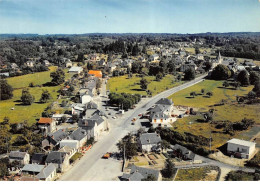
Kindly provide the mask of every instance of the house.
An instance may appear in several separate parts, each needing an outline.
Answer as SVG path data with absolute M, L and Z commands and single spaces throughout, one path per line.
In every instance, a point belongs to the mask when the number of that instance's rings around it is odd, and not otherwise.
M 46 149 L 51 149 L 59 144 L 60 141 L 64 139 L 68 136 L 68 133 L 63 130 L 64 129 L 60 129 L 55 132 L 48 134 L 48 135 L 42 142 L 42 147 Z
M 33 60 L 30 60 L 26 62 L 26 65 L 29 67 L 33 67 L 35 63 Z
M 154 128 L 159 127 L 171 127 L 170 123 L 174 123 L 172 122 L 176 121 L 176 117 L 172 117 L 162 112 L 155 112 L 151 114 L 150 113 L 149 119 L 151 124 Z
M 46 155 L 43 153 L 34 153 L 31 158 L 32 165 L 33 164 L 39 164 L 44 165 L 45 163 L 45 162 L 47 155 Z
M 46 159 L 46 164 L 48 165 L 53 163 L 57 170 L 63 172 L 69 165 L 69 155 L 67 153 L 63 152 L 55 151 L 53 151 L 49 153 Z
M 190 60 L 189 61 L 184 63 L 185 64 L 182 64 L 180 68 L 180 72 L 183 72 L 190 68 L 195 69 L 193 70 L 197 70 L 197 67 L 195 63 L 193 62 L 195 61 Z
M 69 121 L 67 120 L 73 117 L 72 116 L 68 114 L 53 114 L 52 116 L 52 120 L 55 121 L 56 124 L 59 124 L 64 116 L 65 119 L 65 122 Z
M 36 177 L 41 181 L 52 181 L 56 175 L 57 174 L 56 172 L 56 168 L 54 164 L 50 164 L 46 166 Z
M 106 120 L 103 119 L 100 115 L 96 114 L 95 115 L 87 119 L 83 119 L 80 121 L 79 122 L 79 127 L 87 131 L 88 137 L 89 138 L 94 137 L 95 140 L 97 140 L 101 133 L 107 128 L 107 124 Z
M 32 164 L 26 164 L 21 170 L 23 175 L 36 175 L 40 173 L 44 168 L 45 167 L 44 165 Z
M 98 78 L 102 78 L 102 72 L 99 70 L 89 70 L 88 75 L 94 76 Z
M 116 65 L 113 63 L 109 62 L 107 65 L 110 70 L 110 72 L 112 72 L 116 69 Z
M 121 180 L 126 181 L 142 181 L 142 179 L 146 179 L 149 175 L 155 176 L 154 177 L 156 181 L 161 181 L 162 179 L 162 177 L 159 170 L 144 168 L 145 167 L 140 167 L 133 165 L 131 166 L 131 170 L 129 174 L 124 173 L 121 177 Z
M 227 142 L 227 152 L 229 155 L 233 155 L 240 158 L 251 159 L 253 157 L 256 150 L 255 145 L 256 147 L 256 143 L 255 142 L 247 141 L 239 139 L 234 138 L 228 141 Z
M 19 68 L 17 64 L 15 63 L 11 63 L 11 68 L 14 69 L 18 69 Z
M 49 66 L 50 64 L 51 63 L 47 60 L 45 60 L 42 62 L 45 66 Z
M 83 147 L 87 141 L 87 131 L 81 128 L 79 128 L 75 130 L 68 136 L 68 139 L 73 140 L 75 140 L 79 142 L 79 147 Z
M 13 161 L 17 161 L 21 163 L 20 164 L 24 165 L 29 164 L 30 160 L 30 156 L 29 154 L 25 152 L 15 151 L 11 151 L 9 154 L 9 160 L 12 164 Z
M 151 55 L 149 59 L 150 59 L 151 62 L 154 62 L 158 60 L 159 59 L 159 55 L 158 54 L 155 54 Z
M 72 115 L 75 115 L 76 114 L 80 116 L 86 109 L 86 105 L 84 104 L 79 103 L 75 103 L 71 105 L 72 109 Z
M 173 151 L 173 153 L 172 153 L 175 157 L 182 158 L 184 160 L 189 160 L 193 161 L 195 157 L 195 154 L 191 151 L 187 149 L 188 148 L 182 146 L 178 144 L 173 145 L 175 146 L 171 146 L 171 148 Z
M 0 73 L 0 76 L 9 77 L 10 76 L 9 72 L 3 72 L 5 73 Z
M 197 54 L 197 59 L 200 60 L 204 60 L 204 58 L 203 54 Z
M 76 148 L 72 148 L 66 145 L 64 146 L 63 146 L 57 151 L 62 152 L 63 152 L 67 154 L 68 155 L 68 159 L 70 159 L 77 151 L 77 149 Z
M 160 135 L 159 135 L 156 133 L 144 133 L 142 134 L 141 134 L 138 140 L 139 148 L 143 151 L 149 152 L 154 151 L 160 150 L 160 145 L 161 139 Z
M 51 118 L 41 117 L 38 122 L 37 124 L 38 128 L 42 130 L 43 132 L 47 134 L 48 133 L 50 133 L 56 130 L 56 125 L 55 121 Z
M 70 73 L 79 74 L 83 71 L 83 68 L 81 67 L 76 67 L 74 66 L 70 68 L 68 72 Z
M 77 150 L 80 148 L 79 143 L 79 141 L 75 140 L 69 140 L 65 139 L 65 140 L 60 141 L 60 147 L 62 147 L 66 146 L 71 148 Z
M 70 61 L 72 60 L 66 59 L 65 64 L 67 68 L 69 68 L 73 66 L 72 62 Z

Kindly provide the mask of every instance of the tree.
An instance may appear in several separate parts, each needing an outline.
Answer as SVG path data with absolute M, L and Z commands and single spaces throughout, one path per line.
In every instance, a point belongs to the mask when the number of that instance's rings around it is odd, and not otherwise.
M 161 143 L 162 150 L 164 150 L 168 148 L 170 148 L 170 143 L 166 140 L 162 140 Z
M 133 136 L 130 134 L 127 135 L 120 141 L 117 144 L 118 149 L 123 153 L 124 151 L 125 153 L 126 158 L 130 158 L 136 155 L 137 155 L 137 149 L 138 151 L 137 143 L 133 143 L 132 140 Z
M 165 168 L 161 171 L 163 176 L 163 177 L 168 178 L 172 178 L 176 171 L 175 167 L 174 169 L 174 165 L 169 159 L 168 161 L 167 159 Z
M 225 80 L 229 78 L 230 78 L 231 74 L 231 72 L 227 67 L 227 66 L 220 64 L 214 68 L 211 75 L 211 78 L 215 80 Z
M 2 178 L 9 175 L 9 172 L 6 164 L 1 162 L 0 163 L 0 178 Z
M 252 99 L 256 98 L 256 93 L 254 91 L 250 91 L 248 94 L 248 98 Z
M 163 77 L 163 75 L 160 71 L 156 76 L 156 81 L 160 81 Z
M 22 93 L 21 100 L 24 105 L 30 105 L 34 102 L 34 98 L 35 99 L 33 95 L 31 95 L 28 89 L 23 89 Z
M 192 92 L 191 91 L 190 96 L 194 96 L 192 97 L 194 98 L 196 94 L 196 92 Z
M 205 65 L 205 71 L 209 71 L 212 67 L 212 63 L 208 61 L 206 61 L 204 65 Z
M 52 98 L 51 95 L 48 91 L 49 90 L 43 90 L 40 100 L 41 103 L 45 103 Z
M 52 78 L 52 84 L 57 85 L 58 85 L 62 84 L 65 80 L 65 74 L 63 70 L 59 68 L 60 69 L 58 69 L 54 72 L 50 73 L 50 77 Z
M 260 98 L 260 81 L 259 81 L 255 82 L 255 84 L 253 90 L 255 92 L 258 98 L 259 96 Z
M 249 80 L 251 85 L 253 85 L 258 81 L 260 80 L 260 76 L 257 72 L 253 71 L 250 72 Z
M 11 99 L 13 96 L 13 90 L 12 86 L 11 86 L 6 82 L 8 81 L 4 79 L 0 79 L 0 100 L 4 100 Z
M 195 47 L 195 53 L 196 55 L 200 53 L 201 53 L 199 48 L 197 47 Z
M 142 90 L 146 90 L 148 86 L 148 81 L 146 79 L 142 78 L 140 81 L 140 86 Z
M 205 92 L 205 90 L 203 89 L 201 89 L 201 94 L 204 94 Z
M 171 74 L 175 74 L 176 70 L 176 67 L 174 62 L 172 61 L 168 62 L 168 65 L 167 65 L 169 73 Z
M 195 70 L 192 68 L 187 68 L 189 69 L 185 70 L 184 75 L 184 80 L 191 80 L 195 79 Z
M 213 96 L 213 92 L 207 92 L 208 97 L 209 97 Z
M 212 120 L 213 118 L 212 113 L 208 112 L 207 111 L 204 115 L 204 118 L 206 122 L 208 122 Z
M 147 176 L 148 177 L 141 180 L 142 181 L 156 181 L 156 179 L 154 175 L 150 174 Z
M 222 85 L 222 86 L 226 88 L 230 86 L 229 85 L 228 81 L 224 81 Z
M 245 70 L 241 70 L 243 71 L 240 71 L 237 77 L 237 81 L 241 83 L 241 85 L 246 86 L 248 86 L 250 84 L 249 80 L 249 76 L 247 71 Z

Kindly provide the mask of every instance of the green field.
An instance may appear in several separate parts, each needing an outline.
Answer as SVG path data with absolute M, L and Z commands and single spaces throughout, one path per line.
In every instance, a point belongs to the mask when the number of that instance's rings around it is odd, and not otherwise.
M 141 90 L 139 82 L 140 82 L 141 78 L 136 76 L 137 75 L 133 75 L 133 77 L 129 79 L 127 75 L 123 75 L 125 76 L 113 77 L 108 80 L 107 88 L 112 92 L 123 93 L 146 95 L 147 95 L 146 91 Z M 165 90 L 179 85 L 183 83 L 183 81 L 179 82 L 173 82 L 174 80 L 174 76 L 172 75 L 166 75 L 160 82 L 156 81 L 155 82 L 155 77 L 151 76 L 146 76 L 145 79 L 149 82 L 148 86 L 148 90 L 152 91 L 152 95 L 155 95 Z
M 22 122 L 26 119 L 30 125 L 36 122 L 36 119 L 40 118 L 42 113 L 47 106 L 57 99 L 58 91 L 61 86 L 45 87 L 40 86 L 38 87 L 28 87 L 32 81 L 35 85 L 41 85 L 47 82 L 51 82 L 50 72 L 55 71 L 56 67 L 50 67 L 49 71 L 31 74 L 10 78 L 7 79 L 8 83 L 14 88 L 13 94 L 13 98 L 8 100 L 2 101 L 0 103 L 0 121 L 2 121 L 6 116 L 10 118 L 10 123 Z M 19 102 L 22 92 L 22 88 L 29 88 L 30 93 L 35 97 L 35 101 L 32 105 L 28 106 L 21 105 L 21 102 Z M 43 89 L 45 89 L 49 91 L 53 99 L 49 102 L 44 104 L 38 103 Z M 66 73 L 66 79 L 70 78 L 70 74 Z M 12 107 L 15 110 L 11 110 Z M 67 69 L 64 71 L 67 72 Z
M 185 47 L 184 49 L 191 54 L 195 54 L 195 48 L 193 47 Z M 201 53 L 205 50 L 207 51 L 207 53 L 211 52 L 211 49 L 209 48 L 199 48 L 199 49 Z
M 216 179 L 216 175 L 212 176 L 207 176 L 207 172 L 208 173 L 212 170 L 208 167 L 202 167 L 198 168 L 184 169 L 179 169 L 176 177 L 174 181 L 215 181 Z
M 196 108 L 201 112 L 207 111 L 212 108 L 208 106 L 218 103 L 223 99 L 227 101 L 224 106 L 214 106 L 215 111 L 213 116 L 214 120 L 229 120 L 232 122 L 239 121 L 246 117 L 246 118 L 250 118 L 255 120 L 257 124 L 260 124 L 259 120 L 260 118 L 260 105 L 249 105 L 237 104 L 235 95 L 244 95 L 252 90 L 253 86 L 245 87 L 241 88 L 237 90 L 221 88 L 223 81 L 206 80 L 193 86 L 183 90 L 170 96 L 169 98 L 172 99 L 175 105 L 181 105 Z M 174 130 L 182 133 L 185 132 L 190 132 L 196 135 L 201 135 L 206 137 L 210 137 L 210 131 L 215 131 L 212 135 L 213 140 L 212 145 L 213 149 L 218 147 L 222 145 L 232 137 L 227 134 L 223 134 L 220 130 L 215 128 L 213 124 L 198 122 L 197 119 L 203 119 L 202 115 L 195 115 L 179 119 L 172 125 Z M 190 97 L 190 92 L 194 91 L 199 94 L 201 89 L 205 89 L 205 94 L 209 91 L 213 92 L 213 96 L 209 98 L 202 95 L 195 96 L 195 98 Z M 234 137 L 238 137 L 241 135 L 237 132 Z M 190 126 L 189 122 L 193 122 Z

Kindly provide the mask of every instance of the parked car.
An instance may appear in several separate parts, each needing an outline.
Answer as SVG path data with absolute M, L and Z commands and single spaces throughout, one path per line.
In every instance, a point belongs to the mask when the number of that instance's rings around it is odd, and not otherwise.
M 114 116 L 111 118 L 116 119 L 116 117 Z
M 108 153 L 104 154 L 102 158 L 106 159 L 110 158 L 111 154 L 112 153 L 106 152 Z
M 138 113 L 138 116 L 142 116 L 141 112 L 139 115 Z

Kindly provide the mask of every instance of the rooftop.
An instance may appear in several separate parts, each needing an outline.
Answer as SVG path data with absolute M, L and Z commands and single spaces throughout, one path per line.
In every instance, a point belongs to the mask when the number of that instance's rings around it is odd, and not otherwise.
M 239 139 L 234 138 L 226 142 L 228 143 L 237 144 L 237 145 L 241 145 L 249 147 L 253 146 L 257 143 L 252 142 Z
M 52 123 L 52 119 L 50 118 L 41 117 L 39 121 L 37 122 L 40 124 L 51 124 Z

